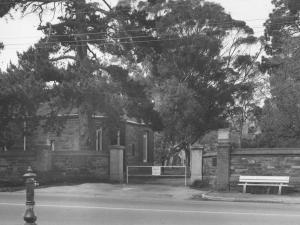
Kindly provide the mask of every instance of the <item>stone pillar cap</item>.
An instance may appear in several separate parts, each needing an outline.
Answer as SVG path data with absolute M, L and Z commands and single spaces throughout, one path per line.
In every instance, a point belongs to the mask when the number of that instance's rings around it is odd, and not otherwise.
M 191 146 L 191 150 L 203 150 L 204 148 L 204 146 L 199 144 L 196 144 Z
M 109 148 L 112 149 L 117 149 L 121 150 L 125 149 L 125 146 L 119 145 L 110 145 Z

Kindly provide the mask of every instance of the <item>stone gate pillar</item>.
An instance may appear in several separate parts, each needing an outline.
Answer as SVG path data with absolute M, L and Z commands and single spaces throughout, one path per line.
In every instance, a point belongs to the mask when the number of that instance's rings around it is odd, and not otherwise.
M 191 181 L 192 185 L 195 181 L 202 181 L 202 160 L 203 150 L 203 146 L 199 145 L 193 145 L 195 146 L 191 146 L 190 160 L 191 172 Z
M 113 145 L 111 146 L 110 147 L 110 181 L 114 182 L 118 182 L 122 183 L 124 178 L 123 169 L 123 158 L 124 146 L 117 145 Z
M 219 191 L 229 191 L 230 171 L 230 133 L 229 129 L 219 129 L 218 132 L 218 141 L 217 156 L 217 160 L 216 181 L 216 189 Z

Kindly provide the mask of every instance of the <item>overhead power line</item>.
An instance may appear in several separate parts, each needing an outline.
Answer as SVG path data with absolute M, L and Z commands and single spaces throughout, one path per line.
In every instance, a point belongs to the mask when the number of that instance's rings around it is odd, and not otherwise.
M 114 45 L 121 44 L 140 43 L 155 42 L 169 41 L 182 40 L 182 38 L 181 38 L 171 38 L 169 39 L 148 40 L 137 40 L 118 42 L 107 42 L 99 43 L 96 45 L 101 45 L 112 44 Z M 51 42 L 53 43 L 48 42 L 50 43 L 45 43 L 36 45 L 36 48 L 51 48 L 51 46 L 47 46 L 47 44 L 58 44 L 61 42 Z M 76 44 L 70 46 L 75 47 L 86 46 L 83 44 L 78 44 L 74 43 Z M 85 43 L 88 44 L 93 44 L 91 43 Z
M 110 33 L 106 31 L 107 32 L 102 31 L 104 32 L 93 32 L 79 33 L 61 34 L 54 34 L 50 36 L 55 37 L 66 37 L 70 36 L 89 35 L 106 34 Z M 142 28 L 140 29 L 130 29 L 125 31 L 130 32 L 143 32 L 154 31 L 158 31 L 158 29 L 156 28 L 144 29 L 146 28 Z M 39 36 L 19 36 L 13 35 L 15 36 L 0 36 L 0 39 L 7 38 L 28 38 L 41 37 Z M 229 23 L 223 22 L 221 23 L 210 23 L 210 25 L 220 26 L 225 25 L 232 25 L 236 24 L 232 22 Z M 292 22 L 288 23 L 287 23 L 281 22 L 283 23 L 272 23 L 272 25 L 290 25 L 294 24 Z M 265 29 L 265 27 L 263 26 L 255 26 L 250 28 L 254 29 Z M 276 31 L 275 29 L 274 31 Z

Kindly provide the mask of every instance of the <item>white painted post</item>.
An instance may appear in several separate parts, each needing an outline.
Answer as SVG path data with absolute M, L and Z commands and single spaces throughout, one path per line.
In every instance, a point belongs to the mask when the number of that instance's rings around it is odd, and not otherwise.
M 127 165 L 126 176 L 126 182 L 128 185 L 128 167 Z
M 124 182 L 124 173 L 123 162 L 123 158 L 124 146 L 112 145 L 114 146 L 110 146 L 110 180 L 116 182 L 120 182 L 120 183 Z
M 187 172 L 187 167 L 185 165 L 184 169 L 185 167 L 185 186 L 187 186 L 187 174 L 186 170 Z
M 191 168 L 190 166 L 191 172 L 191 184 L 192 184 L 197 181 L 202 181 L 202 160 L 203 150 L 203 146 L 199 145 L 193 145 L 195 146 L 191 146 L 191 152 L 190 156 L 191 158 L 190 163 L 191 161 Z

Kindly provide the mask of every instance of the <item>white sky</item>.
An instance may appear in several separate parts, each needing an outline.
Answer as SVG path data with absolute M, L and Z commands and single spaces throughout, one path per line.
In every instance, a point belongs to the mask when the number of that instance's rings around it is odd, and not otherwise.
M 42 33 L 36 30 L 39 24 L 39 21 L 36 15 L 29 15 L 22 18 L 19 16 L 15 16 L 14 20 L 9 17 L 1 18 L 0 21 L 0 42 L 4 42 L 5 48 L 0 54 L 0 69 L 5 70 L 10 61 L 16 64 L 17 58 L 16 52 L 18 51 L 21 52 L 26 50 L 29 46 L 36 42 L 40 37 Z M 259 36 L 263 34 L 263 23 L 267 18 L 272 9 L 271 0 L 210 0 L 222 5 L 225 8 L 226 12 L 230 13 L 234 19 L 238 19 L 246 21 L 248 25 L 254 29 L 256 35 Z M 108 2 L 114 3 L 118 0 L 108 0 Z

